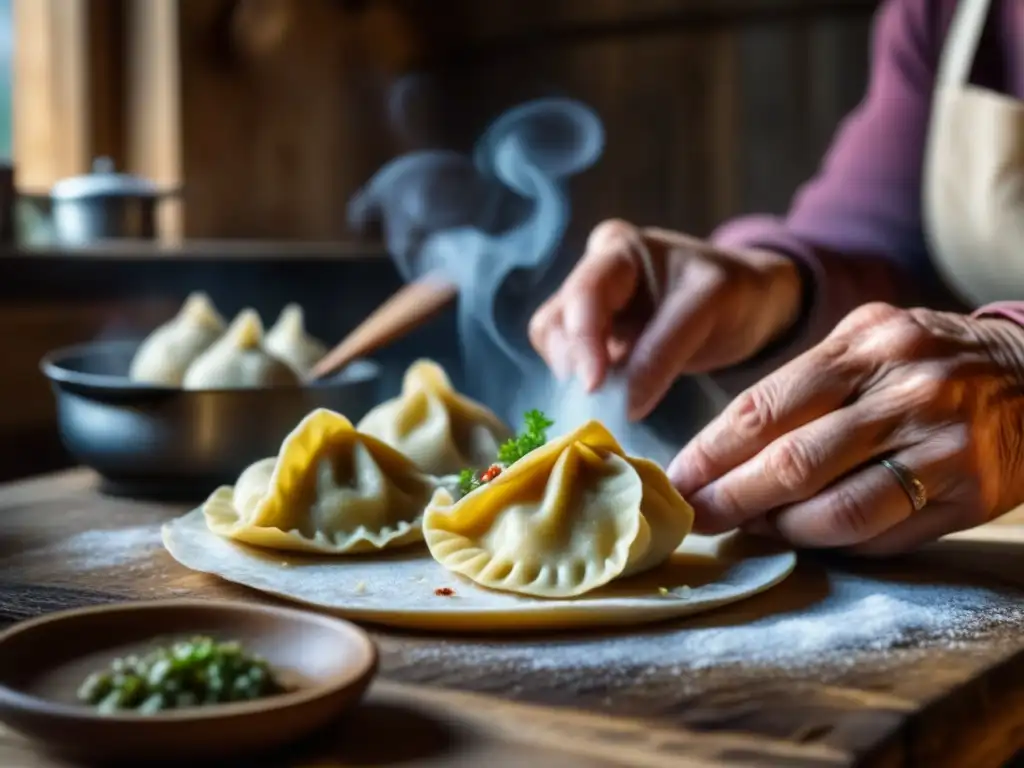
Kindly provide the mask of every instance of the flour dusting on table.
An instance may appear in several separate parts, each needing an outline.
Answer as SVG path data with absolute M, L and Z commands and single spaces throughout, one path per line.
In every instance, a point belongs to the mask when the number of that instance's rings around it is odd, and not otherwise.
M 938 645 L 951 648 L 1007 625 L 1024 627 L 1024 602 L 1018 592 L 973 587 L 887 582 L 848 573 L 837 573 L 830 578 L 829 594 L 815 604 L 784 612 L 753 617 L 745 616 L 743 604 L 665 628 L 649 627 L 630 633 L 585 637 L 529 640 L 522 638 L 514 642 L 464 641 L 439 641 L 402 649 L 403 662 L 431 661 L 466 667 L 488 666 L 527 672 L 592 669 L 615 669 L 637 675 L 702 669 L 735 663 L 760 666 L 793 668 L 852 659 L 861 653 L 889 651 L 900 647 Z
M 155 552 L 161 548 L 160 527 L 156 524 L 113 529 L 92 530 L 76 534 L 45 546 L 26 550 L 6 561 L 4 567 L 24 567 L 34 561 L 51 561 L 58 559 L 69 573 L 109 568 L 122 568 L 150 563 Z

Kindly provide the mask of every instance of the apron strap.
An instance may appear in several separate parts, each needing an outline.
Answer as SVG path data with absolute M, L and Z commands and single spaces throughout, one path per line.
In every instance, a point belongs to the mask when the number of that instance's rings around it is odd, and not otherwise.
M 975 58 L 989 13 L 991 0 L 959 0 L 953 16 L 939 63 L 936 79 L 937 86 L 959 87 L 968 83 Z

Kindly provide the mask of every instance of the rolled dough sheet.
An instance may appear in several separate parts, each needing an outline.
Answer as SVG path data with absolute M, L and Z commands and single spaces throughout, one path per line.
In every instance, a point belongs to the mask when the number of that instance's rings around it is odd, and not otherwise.
M 541 599 L 486 590 L 438 565 L 421 544 L 391 554 L 342 558 L 302 555 L 257 549 L 215 535 L 208 530 L 201 510 L 196 510 L 163 526 L 163 543 L 172 556 L 184 566 L 276 596 L 323 609 L 353 620 L 405 628 L 452 631 L 519 631 L 625 625 L 664 620 L 705 611 L 752 596 L 781 582 L 794 569 L 797 555 L 776 545 L 731 535 L 712 537 L 689 535 L 669 562 L 653 571 L 613 583 L 577 599 L 566 600 Z M 455 594 L 440 597 L 434 591 L 447 587 Z

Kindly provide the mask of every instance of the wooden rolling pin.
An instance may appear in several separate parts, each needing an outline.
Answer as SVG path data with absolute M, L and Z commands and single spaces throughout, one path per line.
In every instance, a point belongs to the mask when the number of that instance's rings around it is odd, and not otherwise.
M 437 277 L 428 276 L 405 286 L 379 307 L 315 365 L 308 376 L 313 379 L 323 378 L 339 370 L 355 359 L 369 354 L 404 336 L 438 314 L 456 298 L 458 291 L 457 286 Z

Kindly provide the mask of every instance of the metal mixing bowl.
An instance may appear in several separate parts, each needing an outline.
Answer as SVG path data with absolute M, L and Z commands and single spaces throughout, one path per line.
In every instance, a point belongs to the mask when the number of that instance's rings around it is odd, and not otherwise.
M 218 485 L 233 483 L 244 468 L 256 460 L 276 454 L 284 437 L 313 409 L 324 406 L 356 421 L 377 403 L 381 367 L 369 360 L 357 360 L 332 379 L 301 387 L 204 391 L 188 391 L 131 382 L 126 375 L 139 342 L 95 342 L 54 351 L 42 360 L 41 369 L 50 381 L 56 398 L 58 427 L 62 442 L 76 460 L 100 473 L 110 491 L 150 497 L 203 498 Z

